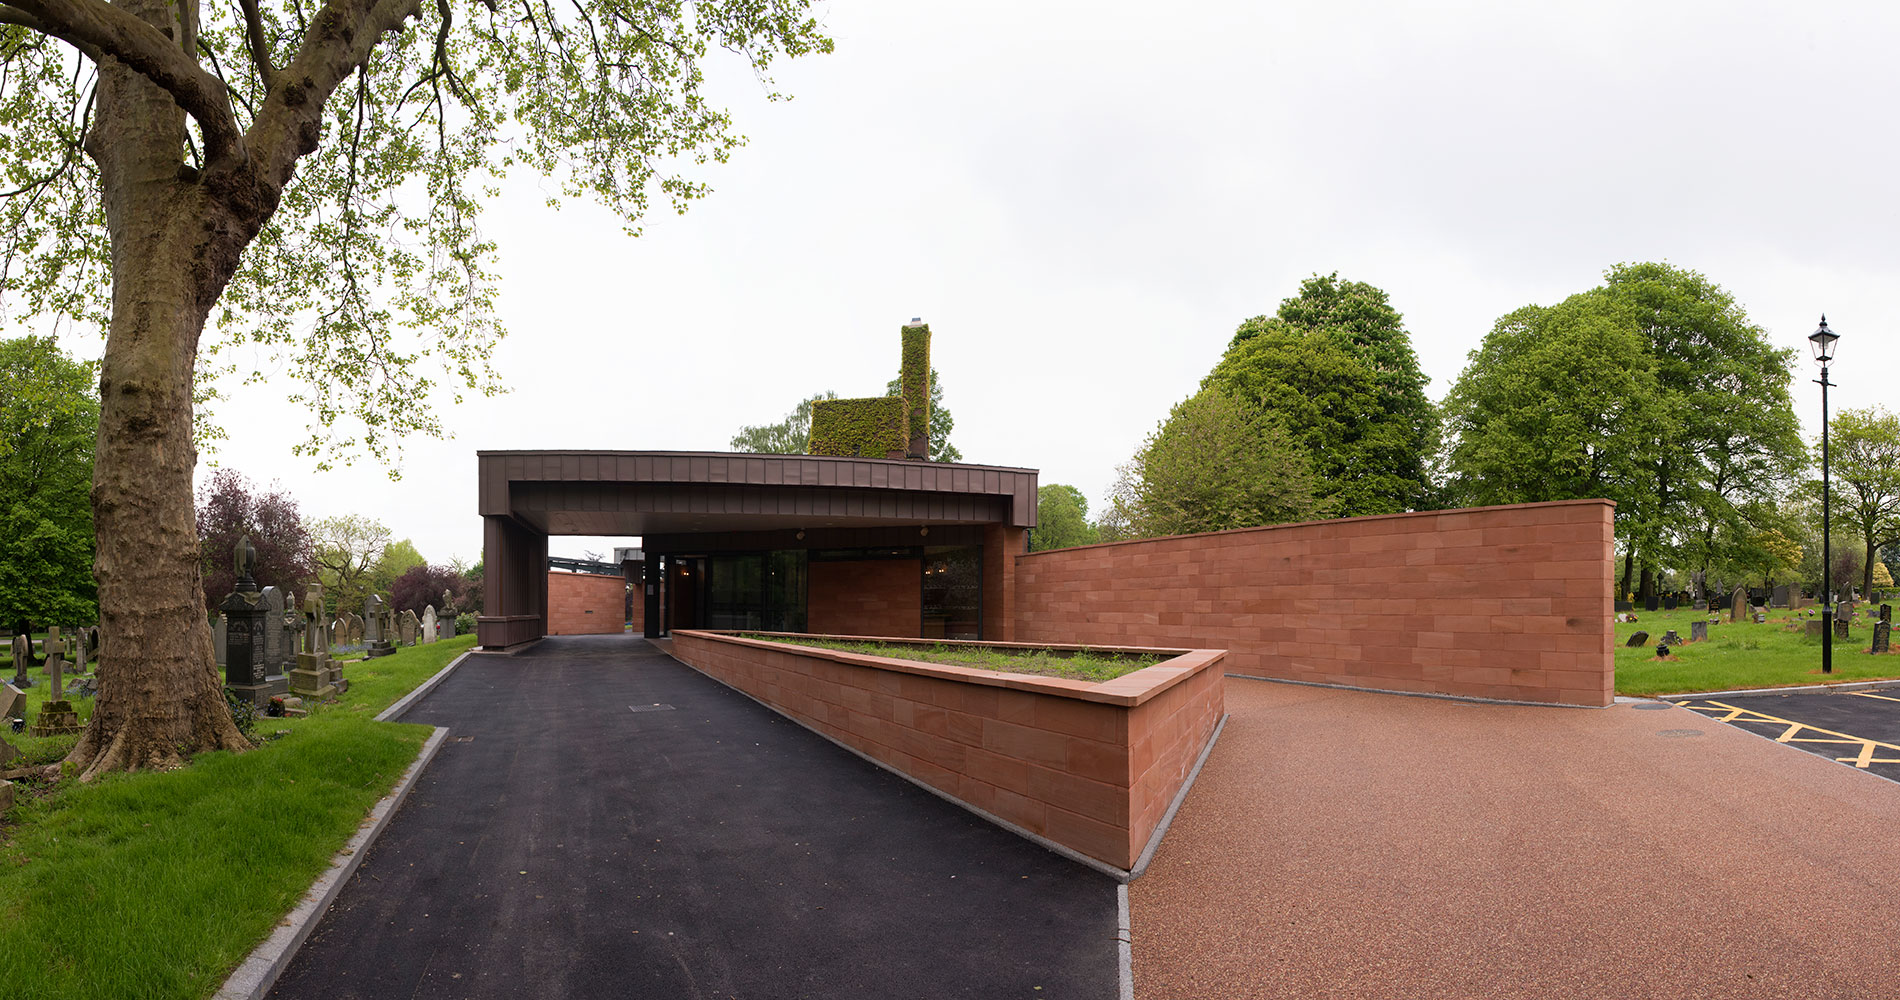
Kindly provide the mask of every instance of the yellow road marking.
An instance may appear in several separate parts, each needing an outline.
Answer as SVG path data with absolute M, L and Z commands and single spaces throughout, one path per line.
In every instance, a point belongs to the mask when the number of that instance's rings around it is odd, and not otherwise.
M 1890 701 L 1896 702 L 1900 702 L 1900 698 L 1893 697 L 1865 692 L 1848 692 L 1851 694 L 1858 696 Z
M 1900 758 L 1880 758 L 1873 756 L 1877 748 L 1900 751 L 1900 745 L 1849 735 L 1722 702 L 1708 701 L 1704 705 L 1727 712 L 1723 715 L 1711 714 L 1707 708 L 1697 708 L 1691 700 L 1674 704 L 1699 712 L 1716 721 L 1726 722 L 1762 723 L 1787 726 L 1775 741 L 1785 743 L 1843 744 L 1860 747 L 1856 756 L 1834 758 L 1840 763 L 1850 763 L 1863 769 L 1874 763 L 1900 763 Z M 1804 731 L 1818 733 L 1830 738 L 1796 735 Z M 1894 697 L 1882 700 L 1900 701 Z

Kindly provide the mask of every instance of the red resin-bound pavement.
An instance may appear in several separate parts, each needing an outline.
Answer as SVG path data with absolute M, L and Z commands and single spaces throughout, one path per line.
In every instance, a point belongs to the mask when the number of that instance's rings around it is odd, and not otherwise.
M 1900 785 L 1682 710 L 1521 708 L 1228 679 L 1228 725 L 1147 873 L 1130 885 L 1135 993 L 1144 1000 L 1215 1000 L 1219 998 L 1736 997 L 1868 998 L 1900 996 Z

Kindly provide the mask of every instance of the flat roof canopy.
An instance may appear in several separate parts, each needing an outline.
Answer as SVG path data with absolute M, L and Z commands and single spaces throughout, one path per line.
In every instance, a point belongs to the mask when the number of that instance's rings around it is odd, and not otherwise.
M 635 535 L 776 530 L 813 527 L 868 527 L 939 524 L 1001 524 L 1023 528 L 1035 526 L 1038 472 L 1032 469 L 828 456 L 571 450 L 567 451 L 478 451 L 480 515 L 506 516 L 547 535 Z

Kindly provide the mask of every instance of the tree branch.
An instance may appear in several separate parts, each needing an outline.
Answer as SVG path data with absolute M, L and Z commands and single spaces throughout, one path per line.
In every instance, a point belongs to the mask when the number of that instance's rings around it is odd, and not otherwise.
M 161 30 L 120 9 L 98 0 L 5 0 L 0 5 L 0 16 L 17 11 L 36 23 L 24 25 L 74 45 L 96 62 L 105 57 L 112 57 L 142 75 L 171 96 L 199 125 L 206 139 L 208 158 L 214 161 L 229 159 L 241 161 L 245 155 L 243 140 L 220 82 L 202 69 Z M 11 23 L 25 23 L 10 17 Z
M 321 111 L 338 85 L 365 62 L 384 32 L 398 31 L 405 20 L 419 15 L 420 0 L 329 0 L 314 16 L 296 53 L 278 75 L 281 86 L 273 87 L 262 112 L 246 134 L 259 160 L 259 177 L 279 190 L 288 182 L 298 158 L 316 149 L 321 135 Z
M 272 62 L 269 43 L 265 33 L 257 0 L 239 0 L 246 27 L 247 41 L 254 65 L 264 89 L 268 91 L 274 81 L 275 72 Z

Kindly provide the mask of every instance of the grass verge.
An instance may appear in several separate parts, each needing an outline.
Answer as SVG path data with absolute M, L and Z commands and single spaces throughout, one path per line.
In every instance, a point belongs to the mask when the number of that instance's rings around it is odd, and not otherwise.
M 746 634 L 746 638 L 761 639 L 795 645 L 804 645 L 875 656 L 1087 681 L 1102 682 L 1162 662 L 1170 657 L 1154 654 L 1115 653 L 1087 650 L 1016 649 L 975 646 L 893 644 L 827 640 L 820 638 L 791 638 Z
M 114 775 L 84 786 L 69 779 L 40 794 L 25 793 L 0 833 L 0 992 L 9 998 L 199 998 L 208 996 L 296 903 L 411 762 L 431 729 L 425 726 L 375 722 L 370 718 L 474 645 L 473 635 L 401 651 L 345 669 L 352 688 L 335 704 L 318 707 L 305 719 L 258 719 L 259 749 L 244 754 L 208 753 L 180 771 Z
M 1676 611 L 1636 612 L 1638 623 L 1616 623 L 1615 688 L 1620 695 L 1642 696 L 1724 689 L 1793 686 L 1832 682 L 1900 678 L 1900 654 L 1871 655 L 1865 651 L 1871 646 L 1872 622 L 1861 615 L 1851 625 L 1849 639 L 1834 641 L 1832 674 L 1820 673 L 1821 640 L 1805 635 L 1806 613 L 1777 609 L 1769 612 L 1766 624 L 1721 622 L 1709 625 L 1708 641 L 1675 647 L 1676 663 L 1658 659 L 1654 647 L 1670 628 L 1687 640 L 1691 621 L 1707 616 L 1684 608 Z M 1624 643 L 1638 630 L 1649 633 L 1644 646 L 1629 649 Z

